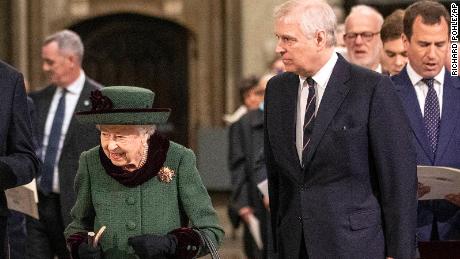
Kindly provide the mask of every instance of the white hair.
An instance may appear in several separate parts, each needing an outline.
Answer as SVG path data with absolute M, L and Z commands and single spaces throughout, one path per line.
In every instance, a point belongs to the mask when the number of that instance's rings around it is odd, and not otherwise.
M 345 21 L 345 25 L 348 22 L 351 16 L 356 14 L 356 15 L 360 16 L 364 15 L 369 16 L 373 16 L 377 19 L 378 23 L 378 27 L 381 28 L 383 24 L 384 20 L 383 16 L 374 8 L 366 5 L 357 5 L 353 7 L 352 8 L 349 14 L 346 18 Z
M 147 134 L 149 137 L 155 133 L 157 127 L 155 126 L 157 125 L 114 125 L 112 126 L 120 127 L 127 126 L 136 128 L 140 134 Z M 97 124 L 96 127 L 100 132 L 101 129 L 101 124 Z
M 315 33 L 319 30 L 324 30 L 326 33 L 326 44 L 329 48 L 335 46 L 336 42 L 336 38 L 335 33 L 337 20 L 334 12 L 330 6 L 325 1 L 319 0 L 290 0 L 276 7 L 274 11 L 274 18 L 278 20 L 283 19 L 287 21 L 293 21 L 296 17 L 293 15 L 300 15 L 300 26 L 304 34 L 308 38 L 312 38 Z

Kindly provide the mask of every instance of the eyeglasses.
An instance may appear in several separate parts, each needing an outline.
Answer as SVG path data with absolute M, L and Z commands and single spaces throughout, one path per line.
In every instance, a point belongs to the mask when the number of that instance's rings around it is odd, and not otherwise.
M 361 36 L 362 40 L 366 41 L 368 42 L 372 40 L 375 34 L 376 35 L 380 33 L 381 32 L 362 32 L 360 33 L 347 33 L 343 36 L 345 41 L 355 41 L 358 36 Z

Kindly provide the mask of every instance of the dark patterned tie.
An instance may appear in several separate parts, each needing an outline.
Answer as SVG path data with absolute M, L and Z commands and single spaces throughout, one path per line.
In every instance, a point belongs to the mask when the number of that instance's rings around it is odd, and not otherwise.
M 303 140 L 302 161 L 306 158 L 313 130 L 315 118 L 316 99 L 315 86 L 316 82 L 309 76 L 306 80 L 308 87 L 308 95 L 305 113 L 303 129 Z
M 59 144 L 61 136 L 62 126 L 65 114 L 65 97 L 67 92 L 68 91 L 64 90 L 59 100 L 58 104 L 53 121 L 51 129 L 48 140 L 48 143 L 43 164 L 42 172 L 39 186 L 41 190 L 44 194 L 48 194 L 52 192 L 52 187 L 54 171 L 57 154 L 59 148 Z
M 436 152 L 439 134 L 440 122 L 440 110 L 438 98 L 436 92 L 434 88 L 434 79 L 432 78 L 421 79 L 428 87 L 428 92 L 425 100 L 424 113 L 424 120 L 425 126 L 432 151 L 434 153 Z

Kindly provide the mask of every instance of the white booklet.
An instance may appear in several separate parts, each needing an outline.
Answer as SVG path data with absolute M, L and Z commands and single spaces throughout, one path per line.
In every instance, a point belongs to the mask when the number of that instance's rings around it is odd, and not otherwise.
M 37 206 L 38 198 L 35 179 L 28 184 L 9 189 L 8 188 L 5 192 L 7 200 L 8 208 L 28 215 L 37 219 L 39 218 L 38 213 L 38 208 Z
M 431 191 L 419 198 L 419 200 L 444 199 L 447 194 L 455 194 L 460 193 L 460 169 L 449 167 L 427 166 L 417 166 L 417 170 L 418 182 L 430 187 L 430 190 Z
M 249 230 L 256 244 L 259 249 L 263 249 L 262 237 L 261 236 L 260 223 L 258 219 L 253 215 L 255 214 L 250 214 L 248 224 Z

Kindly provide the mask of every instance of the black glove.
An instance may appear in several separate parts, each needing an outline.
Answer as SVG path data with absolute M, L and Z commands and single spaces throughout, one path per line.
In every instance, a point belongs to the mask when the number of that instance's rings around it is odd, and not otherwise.
M 95 247 L 93 247 L 89 245 L 86 243 L 82 243 L 78 248 L 78 254 L 80 259 L 101 259 L 101 250 L 99 246 Z
M 151 258 L 155 256 L 165 256 L 174 255 L 176 251 L 177 242 L 177 238 L 172 234 L 162 235 L 147 234 L 145 235 L 136 236 L 128 238 L 128 244 L 132 246 L 136 254 L 141 258 Z

